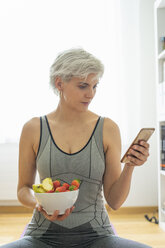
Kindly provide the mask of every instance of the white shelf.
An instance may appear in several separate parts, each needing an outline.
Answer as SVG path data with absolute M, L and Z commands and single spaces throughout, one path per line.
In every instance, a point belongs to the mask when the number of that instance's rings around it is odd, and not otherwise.
M 159 113 L 158 120 L 160 122 L 165 122 L 165 113 Z
M 155 41 L 156 47 L 155 45 L 156 63 L 156 85 L 157 107 L 157 123 L 158 137 L 157 141 L 158 155 L 157 163 L 158 169 L 158 198 L 159 220 L 159 225 L 162 230 L 165 231 L 165 210 L 162 206 L 162 202 L 164 202 L 165 198 L 165 170 L 161 170 L 160 168 L 161 158 L 161 142 L 160 144 L 161 136 L 161 125 L 165 123 L 165 100 L 164 83 L 161 81 L 164 79 L 163 70 L 163 60 L 165 60 L 165 50 L 162 51 L 162 44 L 160 38 L 165 36 L 165 0 L 159 0 L 155 1 Z
M 165 222 L 162 222 L 159 224 L 163 231 L 164 230 L 165 232 Z
M 165 50 L 163 50 L 158 56 L 159 61 L 161 59 L 165 59 Z
M 164 83 L 165 85 L 165 80 L 164 80 L 159 83 L 162 84 Z
M 165 170 L 160 170 L 160 174 L 165 176 Z
M 155 4 L 156 8 L 164 8 L 165 6 L 165 0 L 157 0 Z

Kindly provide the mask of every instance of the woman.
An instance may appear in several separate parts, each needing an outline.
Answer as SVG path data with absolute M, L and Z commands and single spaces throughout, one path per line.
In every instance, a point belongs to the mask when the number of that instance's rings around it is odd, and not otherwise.
M 18 198 L 21 203 L 27 207 L 34 209 L 33 217 L 29 225 L 23 238 L 11 244 L 5 245 L 3 247 L 89 247 L 96 247 L 144 248 L 149 246 L 115 236 L 108 217 L 103 198 L 103 192 L 108 205 L 114 210 L 118 209 L 125 201 L 129 192 L 133 170 L 137 166 L 143 165 L 149 154 L 149 144 L 143 141 L 130 150 L 129 163 L 126 163 L 122 172 L 120 163 L 121 149 L 120 131 L 116 123 L 108 118 L 104 118 L 88 110 L 88 106 L 94 97 L 96 92 L 96 88 L 104 70 L 102 63 L 92 55 L 82 49 L 72 49 L 63 52 L 56 59 L 50 70 L 50 83 L 55 92 L 59 94 L 59 103 L 56 109 L 52 112 L 40 118 L 36 117 L 27 122 L 23 128 L 20 140 L 19 155 L 19 169 Z M 66 210 L 65 214 L 59 215 L 57 209 L 50 217 L 42 208 L 42 206 L 38 206 L 32 192 L 32 186 L 35 182 L 36 170 L 38 170 L 41 180 L 50 176 L 53 180 L 60 178 L 61 181 L 70 183 L 74 178 L 79 178 L 81 183 L 78 200 L 72 208 Z

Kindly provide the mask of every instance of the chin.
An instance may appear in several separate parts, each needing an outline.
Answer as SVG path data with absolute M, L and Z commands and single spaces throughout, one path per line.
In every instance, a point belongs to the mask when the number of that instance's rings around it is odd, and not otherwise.
M 88 111 L 88 107 L 90 106 L 78 105 L 79 104 L 75 105 L 71 108 L 74 110 L 78 112 L 87 112 Z M 75 108 L 75 106 L 76 106 L 76 107 Z
M 88 108 L 80 108 L 76 110 L 79 112 L 83 112 L 81 113 L 86 112 L 88 111 Z

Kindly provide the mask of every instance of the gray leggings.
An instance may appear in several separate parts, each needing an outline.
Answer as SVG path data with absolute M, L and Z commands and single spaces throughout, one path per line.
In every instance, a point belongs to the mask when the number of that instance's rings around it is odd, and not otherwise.
M 84 246 L 78 245 L 69 246 L 69 244 L 60 246 L 58 245 L 53 246 L 45 244 L 45 243 L 38 240 L 32 237 L 28 236 L 23 237 L 23 238 L 8 244 L 0 246 L 2 248 L 60 248 L 58 247 L 65 248 L 69 247 L 90 248 L 151 248 L 150 246 L 142 244 L 137 242 L 122 238 L 119 237 L 114 235 L 110 235 L 109 237 L 101 238 L 96 241 L 95 241 L 89 245 Z

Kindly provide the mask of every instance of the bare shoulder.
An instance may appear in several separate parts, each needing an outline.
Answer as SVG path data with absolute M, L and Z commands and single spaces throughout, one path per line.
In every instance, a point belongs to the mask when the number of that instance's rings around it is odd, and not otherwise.
M 33 142 L 35 142 L 35 140 L 40 134 L 40 119 L 39 117 L 35 117 L 31 119 L 26 122 L 23 126 L 21 136 L 22 138 L 26 138 L 28 141 L 29 139 Z
M 39 117 L 35 117 L 26 122 L 23 126 L 23 131 L 29 133 L 30 131 L 30 133 L 37 130 L 39 127 L 40 129 L 40 118 Z
M 112 120 L 112 119 L 105 117 L 104 120 L 104 128 L 103 126 L 104 130 L 103 128 L 104 131 L 109 133 L 110 132 L 118 132 L 119 131 L 119 127 L 117 123 Z
M 103 141 L 104 149 L 106 152 L 107 148 L 112 144 L 113 145 L 115 144 L 113 143 L 120 142 L 120 130 L 118 124 L 111 119 L 106 117 L 104 118 L 103 131 Z

